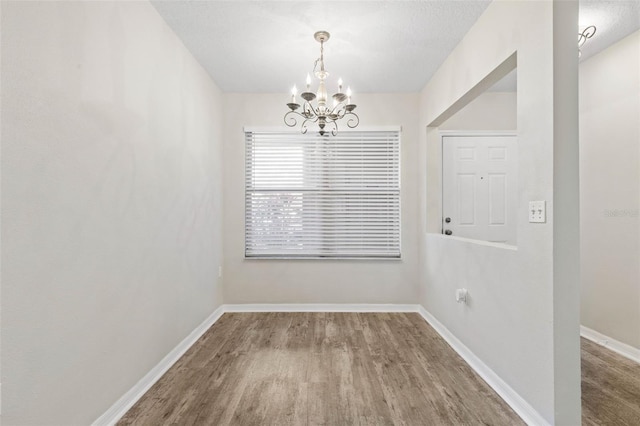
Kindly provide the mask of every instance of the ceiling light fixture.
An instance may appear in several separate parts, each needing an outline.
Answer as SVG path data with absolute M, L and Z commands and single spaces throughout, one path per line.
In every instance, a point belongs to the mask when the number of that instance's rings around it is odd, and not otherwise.
M 317 93 L 310 92 L 311 78 L 307 73 L 306 86 L 306 91 L 300 95 L 304 101 L 301 112 L 296 111 L 302 106 L 296 102 L 297 90 L 295 84 L 292 90 L 291 102 L 286 105 L 291 109 L 284 116 L 285 124 L 290 127 L 298 126 L 298 116 L 303 120 L 301 126 L 301 133 L 306 134 L 309 123 L 317 123 L 319 128 L 319 134 L 324 135 L 328 132 L 335 136 L 338 130 L 337 121 L 348 116 L 346 123 L 349 128 L 355 128 L 359 123 L 359 118 L 353 111 L 357 106 L 351 102 L 351 89 L 347 88 L 346 94 L 342 92 L 343 88 L 342 78 L 338 80 L 338 91 L 332 97 L 334 102 L 331 106 L 327 105 L 328 100 L 325 81 L 329 74 L 325 69 L 324 64 L 323 51 L 324 43 L 329 39 L 330 35 L 327 31 L 319 31 L 314 34 L 314 39 L 320 43 L 320 56 L 315 62 L 313 71 L 315 76 L 319 79 Z M 317 98 L 316 107 L 311 103 Z
M 594 36 L 596 32 L 596 26 L 592 25 L 587 27 L 580 33 L 579 34 L 578 42 L 579 52 L 579 57 L 581 57 L 581 48 L 587 40 Z

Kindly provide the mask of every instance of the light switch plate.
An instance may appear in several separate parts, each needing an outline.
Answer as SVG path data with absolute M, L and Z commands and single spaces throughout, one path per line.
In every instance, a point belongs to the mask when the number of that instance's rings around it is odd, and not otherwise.
M 546 201 L 529 201 L 529 223 L 546 223 Z

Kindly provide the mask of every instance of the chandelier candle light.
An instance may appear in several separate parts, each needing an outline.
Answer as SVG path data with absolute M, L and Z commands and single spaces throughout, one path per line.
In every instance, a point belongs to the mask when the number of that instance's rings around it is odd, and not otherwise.
M 343 84 L 342 79 L 338 79 L 338 92 L 333 95 L 333 103 L 330 108 L 327 104 L 327 93 L 325 85 L 325 81 L 329 74 L 324 67 L 323 49 L 324 43 L 329 39 L 330 35 L 327 31 L 319 31 L 314 34 L 314 38 L 320 43 L 320 57 L 315 61 L 314 70 L 314 75 L 319 79 L 318 88 L 316 93 L 311 92 L 311 77 L 307 73 L 306 84 L 306 90 L 300 96 L 304 100 L 301 111 L 296 111 L 302 106 L 296 102 L 297 89 L 295 85 L 292 90 L 291 102 L 287 104 L 290 110 L 284 116 L 285 124 L 290 127 L 297 126 L 298 122 L 297 117 L 301 117 L 302 121 L 301 128 L 301 133 L 306 134 L 309 123 L 317 123 L 319 128 L 319 134 L 323 136 L 329 132 L 335 136 L 338 130 L 337 121 L 348 116 L 346 123 L 349 128 L 355 128 L 359 123 L 359 118 L 353 111 L 357 106 L 351 103 L 351 91 L 348 87 L 345 95 L 343 91 Z M 317 99 L 315 108 L 311 102 Z

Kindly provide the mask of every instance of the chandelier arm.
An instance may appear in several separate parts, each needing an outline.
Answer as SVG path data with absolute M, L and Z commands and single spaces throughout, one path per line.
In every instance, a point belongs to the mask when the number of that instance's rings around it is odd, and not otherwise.
M 307 132 L 309 123 L 316 123 L 318 120 L 317 116 L 313 118 L 308 118 L 304 120 L 301 126 L 301 132 L 302 134 L 306 134 Z
M 285 114 L 284 119 L 285 124 L 289 127 L 294 127 L 298 124 L 298 119 L 295 117 L 298 116 L 304 118 L 306 117 L 302 114 L 296 111 L 290 111 Z
M 328 115 L 337 115 L 337 112 L 340 110 L 341 104 L 336 104 L 338 105 L 333 106 L 331 110 L 326 114 Z
M 333 125 L 333 129 L 331 129 L 331 132 L 332 136 L 336 136 L 338 132 L 338 125 L 336 121 L 330 121 L 329 123 Z
M 306 114 L 307 112 L 309 117 L 314 116 L 318 116 L 317 112 L 314 109 L 312 105 L 308 102 L 305 103 Z
M 346 112 L 346 109 L 344 104 L 343 103 L 339 103 L 332 111 L 332 114 L 335 114 L 336 117 L 335 120 L 341 119 L 345 116 Z
M 311 107 L 309 102 L 305 100 L 305 101 L 302 106 L 303 111 L 302 112 L 305 116 L 309 114 L 310 112 Z
M 595 35 L 596 31 L 596 27 L 592 25 L 585 28 L 580 34 L 579 32 L 579 37 L 578 46 L 580 47 L 585 43 L 587 39 L 589 39 Z
M 347 126 L 350 128 L 354 128 L 358 126 L 359 124 L 359 118 L 357 114 L 353 112 L 348 112 L 350 113 L 345 114 L 345 116 L 352 116 L 354 117 L 350 117 L 347 121 Z

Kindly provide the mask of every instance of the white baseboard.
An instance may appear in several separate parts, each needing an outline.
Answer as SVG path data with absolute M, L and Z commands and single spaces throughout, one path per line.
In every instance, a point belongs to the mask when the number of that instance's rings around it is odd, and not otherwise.
M 224 306 L 220 306 L 206 319 L 198 326 L 154 367 L 135 385 L 118 400 L 102 415 L 98 419 L 94 421 L 93 426 L 114 425 L 164 374 L 222 315 L 224 312 Z
M 580 327 L 580 332 L 581 336 L 596 343 L 633 361 L 640 363 L 640 349 L 634 347 L 619 341 L 582 325 Z
M 419 313 L 441 336 L 469 365 L 528 425 L 547 426 L 551 424 L 543 417 L 527 402 L 489 367 L 485 364 L 467 347 L 457 338 L 442 324 L 423 307 L 419 306 Z
M 407 304 L 228 304 L 224 306 L 224 312 L 387 312 L 391 313 L 406 312 L 418 312 L 419 305 Z

